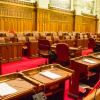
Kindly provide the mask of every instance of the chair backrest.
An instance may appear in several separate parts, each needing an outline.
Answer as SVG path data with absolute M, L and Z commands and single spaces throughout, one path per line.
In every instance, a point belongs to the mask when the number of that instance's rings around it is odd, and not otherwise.
M 55 31 L 53 34 L 52 32 L 52 36 L 57 36 L 57 33 Z
M 0 43 L 5 43 L 5 38 L 4 37 L 0 37 Z
M 71 39 L 75 39 L 75 36 L 71 36 Z
M 97 38 L 97 35 L 94 35 L 94 38 Z
M 89 38 L 89 45 L 88 43 L 89 48 L 90 48 L 94 49 L 95 47 L 95 40 L 93 38 Z
M 6 35 L 8 39 L 15 37 L 14 36 L 14 34 L 12 33 L 7 33 Z
M 72 32 L 72 35 L 76 35 L 76 33 L 74 32 Z
M 65 36 L 65 39 L 70 39 L 70 36 Z
M 57 36 L 53 36 L 53 41 L 54 43 L 58 43 L 59 39 L 59 37 Z
M 87 39 L 88 38 L 87 35 L 84 35 L 84 39 Z
M 16 36 L 19 37 L 23 37 L 24 36 L 23 33 L 16 33 Z
M 94 38 L 94 35 L 90 35 L 90 38 Z
M 39 33 L 33 33 L 33 36 L 36 37 L 37 41 L 38 40 L 40 36 L 39 37 Z
M 80 35 L 80 39 L 83 39 L 83 35 Z
M 5 31 L 0 31 L 0 34 L 5 34 Z
M 24 31 L 24 36 L 30 36 L 30 31 Z
M 50 49 L 50 42 L 49 41 L 44 39 L 40 39 L 39 41 L 38 39 L 38 46 L 40 55 L 41 54 L 45 54 L 49 53 Z
M 41 37 L 45 37 L 47 35 L 44 33 L 40 33 L 40 34 Z
M 25 45 L 26 39 L 25 37 L 18 37 L 18 42 L 22 42 L 22 45 Z
M 62 30 L 61 32 L 60 30 L 58 33 L 58 36 L 62 36 L 63 34 Z
M 52 36 L 46 36 L 46 40 L 52 40 L 51 37 Z
M 72 34 L 73 33 L 69 33 L 67 34 L 71 36 Z
M 5 37 L 6 35 L 5 31 L 0 31 L 0 37 Z
M 45 34 L 48 34 L 48 31 L 44 31 Z
M 69 49 L 68 45 L 64 43 L 59 43 L 61 44 L 57 44 L 56 48 L 57 52 L 57 55 L 58 61 L 63 62 L 68 62 L 69 58 Z
M 36 38 L 34 37 L 28 37 L 28 41 L 31 42 L 32 41 L 36 41 Z

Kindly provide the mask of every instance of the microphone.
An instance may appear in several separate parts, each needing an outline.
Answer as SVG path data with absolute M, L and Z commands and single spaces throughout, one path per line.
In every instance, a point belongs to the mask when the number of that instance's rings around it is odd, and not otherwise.
M 46 59 L 42 61 L 42 63 L 40 67 L 40 72 L 42 72 L 42 66 L 45 60 L 46 61 L 47 61 L 47 57 Z M 38 66 L 39 68 L 39 65 Z

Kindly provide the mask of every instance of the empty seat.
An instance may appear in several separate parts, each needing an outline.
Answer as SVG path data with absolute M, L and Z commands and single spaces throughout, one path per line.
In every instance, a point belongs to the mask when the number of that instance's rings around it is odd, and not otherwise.
M 33 35 L 36 39 L 37 40 L 39 40 L 40 36 L 38 32 L 39 31 L 35 31 L 34 30 Z
M 7 33 L 6 35 L 8 43 L 9 42 L 14 42 L 14 34 L 12 33 Z
M 0 37 L 0 43 L 6 43 L 6 39 L 8 38 L 4 37 Z
M 16 36 L 19 37 L 23 37 L 25 35 L 22 33 L 16 33 Z
M 59 37 L 57 36 L 53 36 L 53 43 L 58 43 L 59 41 Z
M 34 37 L 28 37 L 28 41 L 31 42 L 32 41 L 36 41 L 36 38 Z

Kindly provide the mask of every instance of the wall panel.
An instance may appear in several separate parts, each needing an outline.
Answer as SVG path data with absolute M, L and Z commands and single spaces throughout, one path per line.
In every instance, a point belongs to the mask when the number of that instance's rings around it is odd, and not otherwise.
M 39 8 L 36 6 L 38 4 L 32 4 L 26 3 L 19 1 L 13 1 L 16 3 L 12 3 L 12 2 L 12 0 L 6 2 L 4 1 L 0 1 L 0 30 L 4 30 L 6 32 L 10 31 L 8 30 L 13 30 L 17 33 L 19 33 L 25 31 L 31 31 L 29 32 L 35 31 L 42 32 L 47 31 L 49 32 L 54 31 L 56 32 L 61 31 L 66 32 L 64 31 L 73 32 L 71 31 L 80 32 L 97 32 L 98 28 L 98 24 L 99 20 L 94 16 L 83 14 L 81 16 L 77 15 L 75 15 L 75 11 L 69 11 L 62 9 L 55 8 L 51 8 L 47 9 Z
M 21 1 L 17 2 L 19 1 L 15 1 L 18 3 L 13 3 L 10 1 L 4 2 L 6 1 L 0 1 L 0 23 L 2 23 L 2 25 L 0 25 L 0 30 L 4 30 L 6 32 L 10 31 L 8 30 L 13 30 L 17 33 L 18 32 L 29 31 L 31 32 L 36 30 L 36 28 L 33 28 L 33 24 L 34 26 L 33 22 L 36 18 L 34 17 L 36 17 L 35 13 L 36 15 L 35 9 L 36 9 L 34 5 L 26 3 L 27 4 L 17 4 Z

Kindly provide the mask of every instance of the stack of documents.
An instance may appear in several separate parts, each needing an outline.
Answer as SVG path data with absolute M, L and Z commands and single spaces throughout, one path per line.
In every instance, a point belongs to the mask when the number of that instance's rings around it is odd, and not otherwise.
M 83 59 L 82 61 L 83 61 L 94 64 L 95 63 L 97 62 L 87 59 Z
M 0 83 L 0 95 L 2 96 L 10 94 L 17 92 L 18 91 L 7 84 L 5 83 Z
M 56 74 L 49 71 L 45 71 L 47 72 L 40 72 L 40 74 L 47 77 L 51 79 L 56 79 L 61 77 L 61 76 Z

